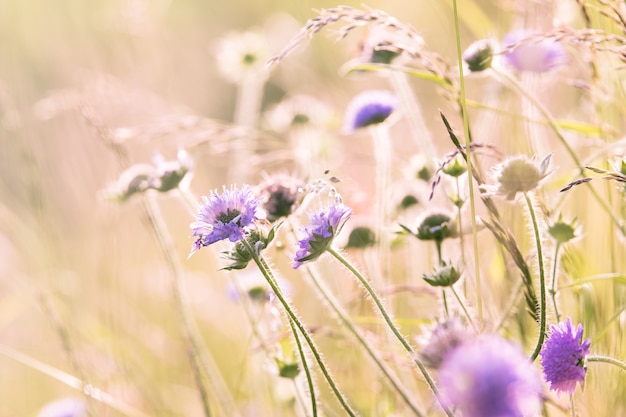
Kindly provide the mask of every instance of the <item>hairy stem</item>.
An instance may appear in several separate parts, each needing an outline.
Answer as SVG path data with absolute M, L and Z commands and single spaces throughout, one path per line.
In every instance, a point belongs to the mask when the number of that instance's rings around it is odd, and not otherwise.
M 529 195 L 525 192 L 524 196 L 530 214 L 534 233 L 537 252 L 540 286 L 540 326 L 538 340 L 534 351 L 531 356 L 531 361 L 534 361 L 537 357 L 542 348 L 545 336 L 546 322 L 546 294 L 545 275 L 540 232 L 534 207 L 534 205 Z
M 557 273 L 558 257 L 561 244 L 557 243 L 555 247 L 555 250 L 553 262 L 552 276 L 550 293 L 552 300 L 555 314 L 556 322 L 560 322 L 560 316 L 556 299 L 557 292 Z
M 452 417 L 453 414 L 443 402 L 434 381 L 425 366 L 419 358 L 417 354 L 399 330 L 389 315 L 380 298 L 376 293 L 363 275 L 345 258 L 333 248 L 327 248 L 328 252 L 334 257 L 356 277 L 365 289 L 375 304 L 389 328 L 393 333 L 408 353 L 415 363 L 434 394 L 441 407 L 448 417 Z
M 255 263 L 263 275 L 281 304 L 289 318 L 304 337 L 322 373 L 333 393 L 340 403 L 343 409 L 350 416 L 355 417 L 358 416 L 348 403 L 331 376 L 320 354 L 309 333 L 296 314 L 294 310 L 286 300 L 277 284 L 272 272 L 263 259 L 257 254 L 255 250 L 246 239 L 240 240 L 246 247 Z

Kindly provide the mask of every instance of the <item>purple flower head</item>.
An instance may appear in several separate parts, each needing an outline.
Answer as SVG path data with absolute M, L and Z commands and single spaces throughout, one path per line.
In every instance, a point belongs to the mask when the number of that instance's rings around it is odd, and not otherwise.
M 81 398 L 69 397 L 62 398 L 49 403 L 42 408 L 37 415 L 37 417 L 87 417 L 87 409 L 85 400 Z
M 343 204 L 329 206 L 311 215 L 309 226 L 302 230 L 304 237 L 298 241 L 298 249 L 294 257 L 293 269 L 296 269 L 305 262 L 315 260 L 325 252 L 331 244 L 333 239 L 339 232 L 351 214 L 351 209 Z
M 541 392 L 541 382 L 539 374 L 519 348 L 498 336 L 485 336 L 463 343 L 446 356 L 439 370 L 440 384 L 442 396 L 449 406 L 458 408 L 464 417 L 521 417 L 525 415 L 531 415 L 539 409 Z
M 202 197 L 204 202 L 196 216 L 197 220 L 190 225 L 193 231 L 192 236 L 197 237 L 192 249 L 191 254 L 203 247 L 228 238 L 232 242 L 239 241 L 249 227 L 253 226 L 253 222 L 259 219 L 260 211 L 260 201 L 248 185 L 244 185 L 240 190 L 235 187 L 228 189 L 224 186 L 222 194 L 218 194 L 216 189 L 207 197 Z
M 344 123 L 342 131 L 346 134 L 350 134 L 360 128 L 383 122 L 388 118 L 398 105 L 398 98 L 390 92 L 385 90 L 367 90 L 354 97 L 348 106 L 345 114 Z
M 540 362 L 543 367 L 544 374 L 546 381 L 550 383 L 550 389 L 557 392 L 559 394 L 563 392 L 571 395 L 574 391 L 577 383 L 580 382 L 583 386 L 586 373 L 586 369 L 584 363 L 585 356 L 589 354 L 589 349 L 591 342 L 589 338 L 582 341 L 583 327 L 580 323 L 575 329 L 569 317 L 566 322 L 551 326 L 551 333 L 545 342 L 542 349 Z
M 504 37 L 502 46 L 505 50 L 513 48 L 503 56 L 507 63 L 518 71 L 541 72 L 547 72 L 567 62 L 568 58 L 566 51 L 560 42 L 542 36 L 525 30 L 517 30 L 509 33 Z

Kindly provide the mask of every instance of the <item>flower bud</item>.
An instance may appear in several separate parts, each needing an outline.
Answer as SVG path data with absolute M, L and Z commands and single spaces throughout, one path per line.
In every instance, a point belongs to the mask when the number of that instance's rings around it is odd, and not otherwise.
M 490 42 L 486 39 L 474 41 L 463 53 L 463 59 L 467 64 L 471 72 L 480 72 L 490 68 L 493 60 L 493 48 Z

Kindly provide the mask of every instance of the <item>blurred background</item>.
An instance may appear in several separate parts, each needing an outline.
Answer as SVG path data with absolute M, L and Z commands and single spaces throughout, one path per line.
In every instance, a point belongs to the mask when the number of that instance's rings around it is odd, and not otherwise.
M 338 43 L 332 30 L 324 30 L 271 69 L 258 104 L 259 114 L 250 120 L 237 114 L 242 82 L 236 80 L 236 68 L 220 70 L 220 41 L 235 33 L 251 30 L 262 35 L 267 42 L 258 53 L 267 60 L 278 53 L 318 9 L 337 6 L 333 1 L 291 0 L 170 1 L 164 0 L 0 0 L 0 345 L 88 381 L 149 416 L 201 416 L 202 411 L 187 360 L 165 259 L 138 198 L 119 204 L 103 199 L 103 192 L 132 164 L 151 164 L 156 153 L 172 161 L 181 147 L 187 149 L 195 163 L 190 187 L 196 198 L 239 178 L 259 182 L 262 171 L 295 170 L 297 156 L 270 117 L 272 109 L 288 96 L 308 94 L 324 102 L 327 134 L 320 136 L 322 162 L 305 175 L 322 178 L 326 169 L 344 181 L 337 187 L 356 210 L 366 206 L 372 183 L 366 175 L 372 168 L 370 142 L 359 136 L 337 140 L 346 103 L 364 88 L 388 86 L 386 79 L 367 74 L 345 77 L 339 68 L 357 55 L 365 32 L 359 28 Z M 229 296 L 229 273 L 216 271 L 223 265 L 212 253 L 199 253 L 186 261 L 192 241 L 189 228 L 193 216 L 179 198 L 166 196 L 157 198 L 184 269 L 190 305 L 206 344 L 244 416 L 294 415 L 291 392 L 260 365 L 241 306 Z M 3 354 L 0 359 L 0 417 L 36 416 L 43 405 L 54 399 L 81 394 L 40 369 Z M 371 415 L 390 415 L 360 378 L 364 373 L 348 341 L 324 328 L 329 319 L 295 282 L 292 296 L 305 318 L 323 334 L 320 344 L 336 355 L 329 361 L 361 408 L 371 410 Z M 380 9 L 417 29 L 430 49 L 456 63 L 456 49 L 450 1 L 371 1 L 366 6 Z M 530 17 L 541 27 L 543 2 L 462 1 L 462 46 L 484 37 L 500 38 L 512 25 Z M 439 155 L 452 150 L 437 111 L 455 108 L 435 85 L 412 80 Z M 247 173 L 233 172 L 231 138 L 254 136 L 256 151 L 243 160 Z M 427 292 L 412 299 L 411 316 L 427 317 L 436 304 Z M 396 166 L 407 165 L 418 150 L 411 140 L 398 140 Z M 560 95 L 563 112 L 575 116 L 585 112 L 575 104 L 580 94 L 567 90 Z M 333 282 L 345 302 L 361 302 L 352 283 Z M 607 270 L 585 258 L 571 257 L 581 275 Z M 623 246 L 598 233 L 588 245 L 615 250 Z M 564 2 L 555 15 L 578 23 L 573 2 Z M 95 403 L 92 415 L 122 416 L 110 407 Z M 239 124 L 248 125 L 253 133 L 233 133 Z M 290 270 L 287 260 L 276 260 L 277 267 Z M 585 204 L 571 211 L 585 217 Z M 363 8 L 361 1 L 343 1 L 347 5 Z M 621 335 L 606 346 L 619 346 Z M 560 162 L 563 169 L 572 169 L 571 162 Z M 613 261 L 623 266 L 617 251 Z M 503 270 L 495 260 L 492 268 Z

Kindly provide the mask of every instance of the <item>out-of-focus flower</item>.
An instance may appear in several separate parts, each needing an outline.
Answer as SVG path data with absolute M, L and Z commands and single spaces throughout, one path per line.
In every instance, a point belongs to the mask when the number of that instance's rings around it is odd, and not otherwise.
M 408 33 L 386 25 L 371 25 L 361 46 L 361 53 L 358 61 L 369 63 L 376 63 L 389 64 L 405 52 L 412 56 L 425 46 L 423 38 Z
M 257 193 L 261 199 L 261 207 L 266 211 L 266 217 L 271 223 L 281 218 L 289 216 L 298 205 L 305 185 L 299 178 L 282 173 L 272 175 L 266 175 L 264 180 L 257 188 Z
M 496 335 L 478 337 L 460 345 L 446 356 L 439 369 L 440 386 L 442 397 L 449 406 L 458 408 L 464 417 L 519 417 L 539 412 L 541 393 L 541 380 L 537 370 L 518 347 Z
M 476 336 L 457 318 L 452 318 L 441 322 L 435 323 L 432 327 L 426 330 L 423 335 L 418 338 L 417 341 L 421 348 L 420 357 L 426 365 L 437 370 L 443 362 L 446 356 L 460 345 L 470 341 Z
M 474 42 L 465 50 L 462 57 L 464 62 L 468 65 L 469 70 L 472 72 L 480 72 L 490 68 L 493 60 L 493 47 L 491 43 L 488 39 L 482 39 Z
M 62 398 L 49 403 L 42 408 L 37 415 L 37 417 L 88 417 L 87 408 L 85 400 L 81 398 L 69 397 Z
M 123 172 L 115 183 L 110 185 L 105 189 L 100 192 L 103 199 L 124 202 L 134 195 L 142 193 L 149 189 L 152 181 L 158 174 L 157 170 L 154 166 L 146 164 L 137 164 L 130 167 Z
M 517 30 L 509 33 L 504 37 L 502 44 L 503 50 L 508 51 L 504 55 L 504 60 L 512 67 L 519 71 L 538 72 L 536 73 L 546 72 L 565 64 L 568 60 L 567 54 L 562 44 L 554 39 L 547 38 L 539 33 L 534 33 L 527 30 Z
M 409 227 L 401 224 L 400 226 L 406 231 L 421 240 L 432 240 L 437 242 L 441 242 L 448 238 L 455 238 L 458 234 L 457 227 L 453 220 L 453 216 L 443 212 L 435 212 L 426 215 L 420 222 L 415 233 Z
M 557 392 L 559 394 L 564 392 L 571 395 L 574 391 L 578 382 L 583 385 L 586 374 L 585 361 L 585 357 L 590 353 L 589 349 L 591 342 L 590 338 L 583 341 L 583 327 L 580 323 L 575 329 L 569 317 L 566 322 L 551 326 L 551 333 L 545 342 L 541 351 L 541 357 L 540 362 L 543 368 L 545 380 L 550 383 L 550 389 Z
M 376 242 L 376 237 L 374 231 L 370 228 L 366 226 L 359 226 L 351 230 L 349 235 L 347 244 L 346 245 L 346 249 L 351 248 L 357 249 L 361 249 L 373 246 Z
M 550 160 L 552 155 L 548 154 L 540 163 L 534 157 L 530 158 L 524 155 L 519 155 L 508 159 L 494 167 L 494 174 L 497 184 L 492 187 L 486 187 L 485 190 L 490 194 L 502 196 L 509 200 L 513 200 L 518 193 L 525 193 L 538 187 L 541 180 L 543 180 L 549 173 Z
M 162 155 L 158 154 L 153 158 L 154 165 L 142 164 L 137 164 L 130 167 L 122 173 L 117 181 L 102 192 L 103 198 L 124 202 L 134 195 L 139 194 L 151 189 L 161 192 L 168 192 L 180 186 L 184 180 L 189 181 L 193 163 L 187 152 L 182 149 L 178 151 L 177 160 L 171 161 L 166 160 Z
M 266 118 L 271 128 L 278 132 L 283 132 L 289 129 L 307 126 L 322 128 L 327 126 L 331 123 L 333 116 L 333 109 L 325 103 L 314 97 L 309 95 L 299 94 L 290 97 L 282 101 L 266 113 Z
M 189 155 L 185 150 L 182 149 L 177 152 L 177 160 L 171 161 L 166 160 L 163 156 L 159 154 L 154 157 L 153 160 L 157 170 L 155 177 L 150 181 L 150 187 L 161 192 L 166 192 L 178 187 L 185 178 L 190 179 L 189 173 L 193 166 L 193 162 Z
M 217 47 L 216 55 L 218 66 L 222 75 L 225 78 L 234 83 L 241 83 L 253 77 L 264 76 L 266 71 L 265 64 L 271 56 L 267 38 L 261 34 L 253 31 L 230 33 L 219 41 Z
M 560 214 L 557 221 L 549 225 L 548 229 L 548 233 L 558 242 L 556 243 L 562 244 L 579 237 L 581 233 L 581 229 L 577 222 L 576 218 L 568 222 L 564 221 Z
M 361 128 L 384 122 L 393 112 L 397 108 L 399 101 L 397 97 L 389 91 L 385 90 L 368 90 L 362 92 L 353 98 L 349 104 L 346 110 L 342 132 L 345 134 L 350 134 Z
M 225 186 L 222 193 L 218 195 L 217 190 L 212 191 L 208 197 L 203 196 L 203 203 L 197 216 L 197 220 L 190 225 L 193 231 L 192 236 L 197 237 L 192 249 L 191 253 L 216 242 L 225 239 L 235 242 L 242 239 L 247 230 L 254 226 L 254 221 L 260 219 L 260 200 L 248 185 L 244 185 L 240 190 L 233 186 L 228 190 Z
M 297 268 L 307 261 L 311 261 L 316 259 L 324 253 L 330 246 L 334 238 L 340 231 L 352 212 L 350 208 L 342 204 L 331 205 L 314 213 L 310 216 L 310 225 L 302 229 L 303 237 L 298 242 L 298 249 L 294 257 L 293 269 Z
M 427 182 L 431 179 L 434 173 L 433 169 L 431 167 L 432 164 L 427 160 L 427 158 L 420 154 L 412 157 L 407 165 L 403 170 L 403 174 L 407 179 L 411 180 L 418 179 Z

